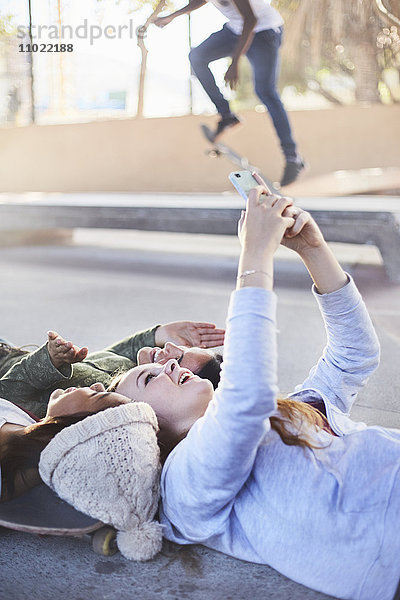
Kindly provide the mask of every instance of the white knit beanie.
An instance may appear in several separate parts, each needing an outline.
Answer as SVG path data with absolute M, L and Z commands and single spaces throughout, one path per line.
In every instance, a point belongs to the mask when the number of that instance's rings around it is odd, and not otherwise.
M 160 470 L 159 451 L 156 435 L 158 428 L 155 412 L 148 404 L 137 402 L 106 409 L 64 429 L 53 438 L 42 452 L 39 464 L 39 473 L 44 482 L 64 500 L 80 511 L 117 529 L 117 544 L 122 554 L 129 559 L 142 561 L 151 559 L 160 551 L 162 542 L 162 527 L 154 518 L 158 507 Z

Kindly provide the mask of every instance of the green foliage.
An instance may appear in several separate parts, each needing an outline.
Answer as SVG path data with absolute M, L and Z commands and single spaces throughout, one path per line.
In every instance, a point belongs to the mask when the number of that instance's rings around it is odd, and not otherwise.
M 8 36 L 15 34 L 16 30 L 16 26 L 13 22 L 13 16 L 11 15 L 4 15 L 0 14 L 0 38 Z
M 281 13 L 285 21 L 285 38 L 282 53 L 282 70 L 281 83 L 295 85 L 300 92 L 306 89 L 310 82 L 317 83 L 321 69 L 325 68 L 335 78 L 339 87 L 342 77 L 344 87 L 350 76 L 355 86 L 355 96 L 357 100 L 374 102 L 382 99 L 381 84 L 384 69 L 388 67 L 400 68 L 400 54 L 398 29 L 394 25 L 389 23 L 378 9 L 375 0 L 358 0 L 354 2 L 344 0 L 274 0 L 274 5 Z M 396 14 L 400 8 L 400 0 L 385 0 L 385 7 Z

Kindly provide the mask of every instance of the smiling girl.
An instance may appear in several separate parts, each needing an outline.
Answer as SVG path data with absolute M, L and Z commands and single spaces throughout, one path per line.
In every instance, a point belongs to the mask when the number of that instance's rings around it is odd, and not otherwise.
M 209 384 L 186 372 L 173 357 L 163 365 L 152 364 L 135 368 L 129 377 L 118 382 L 116 390 L 152 406 L 172 450 L 165 460 L 161 480 L 162 501 L 160 515 L 165 537 L 179 544 L 202 544 L 240 559 L 269 565 L 302 584 L 338 598 L 357 600 L 392 600 L 400 575 L 400 431 L 353 422 L 348 415 L 357 395 L 379 363 L 379 343 L 363 301 L 352 279 L 342 270 L 309 214 L 293 206 L 291 200 L 266 195 L 261 187 L 250 192 L 247 209 L 240 222 L 241 253 L 236 287 L 229 306 L 221 382 L 214 394 Z M 276 297 L 273 288 L 273 255 L 281 242 L 299 253 L 314 280 L 313 293 L 319 305 L 327 330 L 327 345 L 320 360 L 303 383 L 287 399 L 277 399 Z

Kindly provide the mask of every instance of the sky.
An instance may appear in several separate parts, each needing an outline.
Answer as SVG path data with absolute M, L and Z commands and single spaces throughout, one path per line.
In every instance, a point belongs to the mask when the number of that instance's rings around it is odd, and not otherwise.
M 133 36 L 129 38 L 129 32 L 124 30 L 120 39 L 107 39 L 103 36 L 91 44 L 89 39 L 74 39 L 74 52 L 62 54 L 36 53 L 34 57 L 35 64 L 36 94 L 39 105 L 50 106 L 55 112 L 60 106 L 60 88 L 62 92 L 64 111 L 73 103 L 83 109 L 90 106 L 106 107 L 110 93 L 124 95 L 128 112 L 134 113 L 136 108 L 138 83 L 141 55 L 134 33 L 136 27 L 143 23 L 151 12 L 149 8 L 138 12 L 129 12 L 132 2 L 124 0 L 117 4 L 114 0 L 62 0 L 62 21 L 75 28 L 81 25 L 81 34 L 86 19 L 88 26 L 96 25 L 104 29 L 108 24 L 118 29 L 119 25 L 129 24 Z M 189 82 L 190 72 L 188 57 L 188 18 L 184 15 L 162 30 L 151 25 L 145 42 L 148 49 L 145 103 L 145 116 L 166 116 L 187 114 L 190 106 Z M 192 14 L 192 44 L 196 45 L 213 32 L 221 28 L 225 19 L 212 5 L 208 5 Z M 51 25 L 57 23 L 57 0 L 32 0 L 32 17 L 38 33 L 38 25 Z M 0 0 L 0 10 L 2 14 L 13 14 L 16 25 L 27 23 L 26 0 Z M 192 79 L 194 94 L 193 110 L 198 113 L 213 111 L 212 105 L 197 82 Z M 214 67 L 218 82 L 222 83 L 226 62 L 218 60 Z M 43 28 L 40 42 L 56 42 L 45 35 L 51 32 Z M 60 72 L 64 74 L 60 83 Z

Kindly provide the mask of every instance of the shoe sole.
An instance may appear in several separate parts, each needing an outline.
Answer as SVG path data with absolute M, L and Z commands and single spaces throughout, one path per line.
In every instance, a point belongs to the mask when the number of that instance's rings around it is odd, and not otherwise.
M 239 123 L 232 124 L 225 127 L 223 131 L 218 134 L 214 136 L 214 142 L 217 142 L 224 134 L 228 132 L 228 130 L 232 130 L 238 128 L 239 128 L 244 124 L 241 122 L 237 122 Z

